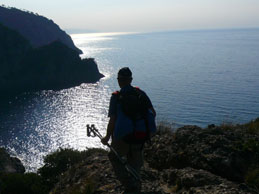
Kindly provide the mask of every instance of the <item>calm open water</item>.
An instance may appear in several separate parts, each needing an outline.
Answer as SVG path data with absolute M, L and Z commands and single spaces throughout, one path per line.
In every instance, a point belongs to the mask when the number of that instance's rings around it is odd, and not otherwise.
M 133 84 L 145 90 L 150 97 L 158 114 L 157 121 L 164 121 L 180 126 L 186 124 L 198 125 L 204 127 L 211 123 L 218 124 L 223 122 L 244 123 L 259 116 L 259 29 L 242 30 L 227 30 L 205 31 L 171 32 L 143 34 L 111 33 L 87 34 L 78 34 L 72 35 L 74 42 L 84 51 L 83 57 L 92 57 L 96 59 L 99 69 L 106 77 L 95 84 L 83 84 L 77 87 L 59 91 L 44 91 L 21 95 L 2 108 L 0 115 L 0 146 L 4 146 L 13 154 L 20 158 L 28 171 L 34 171 L 42 165 L 44 156 L 60 147 L 68 147 L 81 150 L 92 147 L 103 147 L 97 138 L 87 138 L 85 124 L 95 124 L 104 135 L 108 120 L 107 116 L 110 94 L 118 88 L 116 76 L 119 67 L 128 66 L 132 69 L 134 78 Z

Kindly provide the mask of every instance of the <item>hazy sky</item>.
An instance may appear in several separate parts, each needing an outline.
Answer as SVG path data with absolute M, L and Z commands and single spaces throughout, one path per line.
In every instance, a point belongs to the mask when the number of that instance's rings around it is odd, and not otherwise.
M 259 0 L 1 0 L 0 4 L 28 10 L 37 13 L 53 20 L 63 29 L 84 29 L 108 32 L 121 31 L 157 31 L 170 30 L 193 29 L 224 28 L 259 27 Z

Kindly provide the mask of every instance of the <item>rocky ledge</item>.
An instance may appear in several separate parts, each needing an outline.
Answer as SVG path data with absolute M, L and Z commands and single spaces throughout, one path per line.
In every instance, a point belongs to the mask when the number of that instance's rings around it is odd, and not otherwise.
M 158 132 L 152 139 L 151 143 L 146 144 L 144 149 L 145 157 L 145 163 L 141 173 L 142 185 L 142 193 L 154 193 L 158 194 L 173 193 L 195 193 L 204 194 L 211 193 L 238 194 L 249 193 L 254 194 L 259 193 L 258 187 L 259 187 L 259 119 L 248 124 L 232 126 L 228 125 L 216 126 L 212 125 L 205 129 L 195 126 L 185 126 L 173 132 L 171 128 L 166 126 L 159 126 Z M 45 165 L 39 169 L 37 174 L 44 185 L 38 183 L 36 188 L 30 183 L 30 187 L 34 189 L 34 193 L 50 193 L 55 194 L 62 193 L 123 193 L 123 189 L 116 177 L 113 171 L 107 155 L 107 151 L 100 149 L 92 149 L 81 152 L 67 149 L 63 150 L 62 149 L 50 155 L 45 160 Z M 40 184 L 42 189 L 35 190 Z
M 158 133 L 152 138 L 152 142 L 146 145 L 144 152 L 146 161 L 141 175 L 143 183 L 142 188 L 142 193 L 243 193 L 258 193 L 259 175 L 258 171 L 259 167 L 259 134 L 249 130 L 249 126 L 225 126 L 217 127 L 213 125 L 205 129 L 195 126 L 187 126 L 177 129 L 174 133 L 161 126 Z M 106 153 L 102 151 L 100 152 L 93 152 L 85 161 L 71 167 L 61 178 L 51 193 L 72 193 L 76 191 L 83 193 L 88 190 L 91 193 L 122 193 L 123 189 L 113 172 Z
M 230 193 L 258 193 L 255 189 L 250 188 L 246 184 L 233 182 L 202 169 L 196 169 L 189 167 L 178 169 L 171 168 L 162 170 L 159 170 L 149 167 L 146 162 L 141 174 L 142 180 L 142 193 L 155 193 L 159 194 L 174 193 Z M 123 189 L 113 172 L 110 163 L 106 154 L 100 153 L 93 153 L 86 161 L 74 166 L 62 176 L 60 180 L 52 190 L 51 193 L 86 193 L 87 191 L 90 193 L 123 193 Z

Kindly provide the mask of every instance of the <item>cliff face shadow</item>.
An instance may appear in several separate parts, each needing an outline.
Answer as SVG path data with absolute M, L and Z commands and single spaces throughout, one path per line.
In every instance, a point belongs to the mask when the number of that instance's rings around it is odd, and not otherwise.
M 58 90 L 79 85 L 82 83 L 92 83 L 97 81 L 104 76 L 99 71 L 96 62 L 91 58 L 82 60 L 76 51 L 68 47 L 59 41 L 52 42 L 51 44 L 37 48 L 32 48 L 31 44 L 17 32 L 6 27 L 0 24 L 0 57 L 1 61 L 0 70 L 0 91 L 1 89 L 0 99 L 8 99 L 9 97 L 17 95 L 23 92 L 43 90 Z

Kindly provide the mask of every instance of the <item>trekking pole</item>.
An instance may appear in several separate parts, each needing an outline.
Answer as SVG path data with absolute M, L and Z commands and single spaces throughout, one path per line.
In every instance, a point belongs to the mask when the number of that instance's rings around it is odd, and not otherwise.
M 140 180 L 139 174 L 137 173 L 135 169 L 128 164 L 127 163 L 126 161 L 121 158 L 121 157 L 113 147 L 109 144 L 106 145 L 110 148 L 110 149 L 116 156 L 118 159 L 124 166 L 128 173 L 132 175 L 134 179 L 139 180 Z M 88 123 L 87 126 L 87 136 L 90 137 L 96 137 L 96 136 L 100 138 L 101 140 L 102 138 L 102 136 L 98 130 L 99 129 L 96 129 L 94 125 L 91 125 L 91 127 Z

